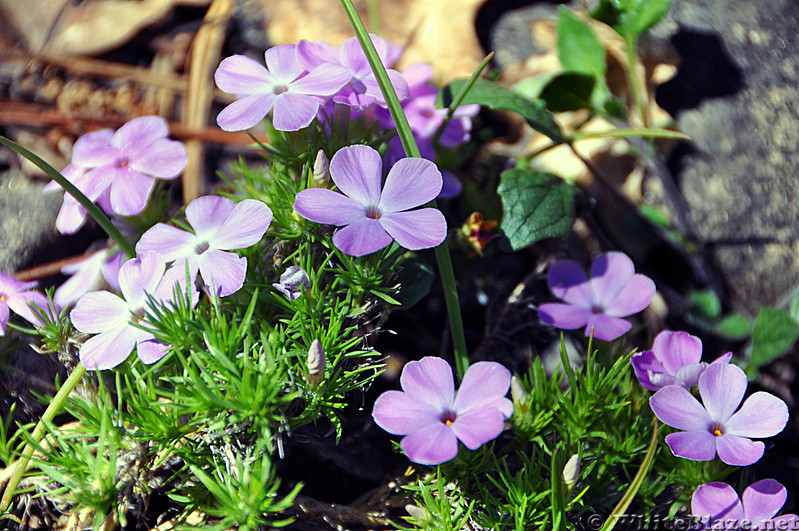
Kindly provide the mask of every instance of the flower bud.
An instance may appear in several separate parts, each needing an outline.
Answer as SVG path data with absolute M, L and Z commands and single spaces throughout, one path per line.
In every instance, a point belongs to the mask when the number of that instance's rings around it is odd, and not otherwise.
M 431 515 L 429 511 L 425 508 L 410 504 L 405 506 L 406 511 L 410 516 L 418 524 L 423 524 L 428 523 L 431 519 Z
M 514 405 L 526 403 L 527 396 L 525 391 L 519 380 L 514 376 L 512 376 L 511 381 L 510 387 L 512 400 Z
M 311 386 L 316 387 L 323 381 L 325 373 L 326 361 L 325 353 L 320 341 L 318 339 L 314 339 L 308 351 L 308 359 L 307 363 L 308 369 L 308 382 Z
M 310 280 L 306 272 L 300 267 L 295 265 L 287 268 L 282 274 L 278 283 L 273 283 L 273 287 L 285 295 L 291 300 L 296 300 L 302 293 L 303 289 L 308 289 L 310 285 Z
M 330 181 L 329 164 L 328 160 L 323 150 L 319 150 L 316 157 L 313 168 L 313 179 L 315 187 L 323 188 L 327 187 Z
M 564 483 L 568 491 L 572 489 L 576 483 L 580 472 L 580 462 L 579 455 L 573 454 L 569 459 L 563 469 L 562 475 Z

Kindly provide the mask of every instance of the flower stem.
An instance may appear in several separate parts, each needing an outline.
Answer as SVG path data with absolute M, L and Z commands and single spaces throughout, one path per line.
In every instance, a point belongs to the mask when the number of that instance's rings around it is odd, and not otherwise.
M 74 185 L 49 164 L 33 153 L 25 148 L 5 137 L 0 136 L 0 142 L 16 152 L 37 166 L 54 180 L 80 203 L 95 220 L 111 239 L 113 239 L 129 259 L 136 256 L 135 249 L 124 237 L 105 214 Z
M 384 66 L 380 60 L 369 35 L 351 0 L 339 0 L 362 47 L 384 96 L 389 110 L 396 126 L 398 134 L 406 155 L 410 157 L 417 157 L 421 156 L 404 112 Z M 451 258 L 445 239 L 434 251 L 442 283 L 450 324 L 455 362 L 458 375 L 461 380 L 469 365 L 464 330 Z M 431 203 L 435 207 L 435 200 Z
M 46 427 L 61 410 L 68 397 L 86 373 L 86 369 L 83 364 L 79 363 L 55 395 L 35 427 L 31 436 L 32 441 L 28 442 L 25 446 L 19 459 L 11 466 L 15 467 L 0 500 L 0 514 L 7 512 L 15 492 L 35 450 L 35 445 L 43 438 Z

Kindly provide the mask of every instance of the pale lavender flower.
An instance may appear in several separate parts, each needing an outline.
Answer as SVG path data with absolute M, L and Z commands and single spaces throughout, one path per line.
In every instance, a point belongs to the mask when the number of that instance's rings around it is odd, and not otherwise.
M 478 362 L 468 368 L 456 396 L 452 370 L 445 360 L 435 357 L 425 357 L 420 360 L 409 362 L 403 369 L 400 380 L 403 391 L 388 391 L 377 397 L 372 414 L 377 425 L 392 434 L 404 436 L 400 443 L 403 450 L 411 461 L 426 465 L 433 465 L 449 461 L 457 455 L 459 439 L 469 450 L 474 450 L 487 442 L 496 438 L 502 432 L 504 421 L 513 414 L 513 403 L 505 397 L 510 387 L 511 373 L 497 362 Z
M 119 291 L 118 274 L 124 260 L 124 254 L 118 250 L 112 251 L 106 248 L 100 250 L 87 253 L 83 260 L 62 267 L 61 273 L 71 276 L 55 290 L 54 301 L 60 308 L 76 303 L 84 294 L 99 289 L 105 282 L 115 291 Z
M 257 62 L 245 56 L 237 55 L 224 59 L 214 74 L 216 84 L 224 92 L 235 94 L 238 100 L 225 107 L 217 117 L 217 123 L 223 130 L 230 131 L 246 130 L 260 122 L 269 112 L 273 110 L 272 123 L 277 130 L 295 131 L 310 125 L 324 100 L 339 91 L 351 78 L 351 73 L 340 65 L 322 64 L 307 69 L 298 61 L 295 44 L 286 44 L 267 49 L 265 53 L 266 68 Z
M 788 421 L 788 408 L 782 400 L 768 393 L 758 392 L 750 396 L 737 411 L 747 389 L 747 378 L 743 370 L 734 365 L 721 363 L 710 365 L 699 378 L 699 392 L 704 406 L 686 389 L 678 385 L 669 385 L 656 392 L 650 399 L 651 409 L 662 422 L 681 431 L 667 435 L 665 440 L 674 455 L 697 461 L 710 461 L 717 455 L 724 463 L 737 466 L 747 466 L 759 460 L 764 451 L 764 443 L 749 439 L 771 437 L 782 431 Z
M 702 353 L 702 344 L 699 338 L 685 332 L 663 331 L 656 336 L 651 350 L 637 353 L 631 359 L 635 374 L 643 387 L 650 390 L 655 391 L 667 385 L 679 385 L 689 389 L 694 386 L 698 385 L 699 378 L 710 364 L 701 361 Z M 733 355 L 729 352 L 717 358 L 711 363 L 728 363 Z
M 434 247 L 444 241 L 447 229 L 446 222 L 440 211 L 433 208 L 412 209 L 436 198 L 442 186 L 442 175 L 431 161 L 418 158 L 402 159 L 392 167 L 381 192 L 382 163 L 379 153 L 370 147 L 361 144 L 343 148 L 334 154 L 330 164 L 331 178 L 342 193 L 320 188 L 306 189 L 297 194 L 294 207 L 299 214 L 312 221 L 342 227 L 333 236 L 333 243 L 344 252 L 353 256 L 360 256 L 372 253 L 390 244 L 392 239 L 405 248 L 412 250 Z
M 18 280 L 12 275 L 0 272 L 0 336 L 4 335 L 10 316 L 10 310 L 36 326 L 43 326 L 45 314 L 52 318 L 58 313 L 45 295 L 35 291 L 29 291 L 36 287 L 37 282 L 23 282 Z
M 222 296 L 227 296 L 239 290 L 244 282 L 247 266 L 247 259 L 229 251 L 250 247 L 260 240 L 271 222 L 272 213 L 268 206 L 260 201 L 249 199 L 236 203 L 229 199 L 217 196 L 203 196 L 191 202 L 186 208 L 186 219 L 194 230 L 194 234 L 163 223 L 156 224 L 142 236 L 136 247 L 137 253 L 155 251 L 168 262 L 176 262 L 172 267 L 184 272 L 188 262 L 192 282 L 199 271 L 209 292 Z
M 294 265 L 287 268 L 282 274 L 278 282 L 271 285 L 291 300 L 296 300 L 302 294 L 303 290 L 308 289 L 310 285 L 310 280 L 306 271 L 299 266 Z
M 720 530 L 799 529 L 799 517 L 791 513 L 775 516 L 784 505 L 787 499 L 787 491 L 783 485 L 772 479 L 763 479 L 752 484 L 745 489 L 741 499 L 733 488 L 726 483 L 714 482 L 703 484 L 694 492 L 691 502 L 691 513 L 703 527 L 694 527 L 691 529 L 709 529 Z
M 635 274 L 633 262 L 622 252 L 610 252 L 597 258 L 592 264 L 590 281 L 578 264 L 570 260 L 562 261 L 554 265 L 549 272 L 549 286 L 552 293 L 565 303 L 544 303 L 539 308 L 539 316 L 543 322 L 564 329 L 573 329 L 585 327 L 584 333 L 606 341 L 616 339 L 630 329 L 631 323 L 621 318 L 641 311 L 648 305 L 655 292 L 655 286 L 651 279 L 641 274 Z
M 141 213 L 146 206 L 156 178 L 168 180 L 177 177 L 184 169 L 188 161 L 186 148 L 179 142 L 168 139 L 168 127 L 165 120 L 157 116 L 145 116 L 130 120 L 118 130 L 104 129 L 81 136 L 74 145 L 72 160 L 63 173 L 88 199 L 99 204 L 106 214 L 129 216 Z M 55 226 L 64 234 L 74 233 L 85 223 L 87 213 L 70 194 L 65 194 L 64 202 Z M 59 185 L 55 181 L 44 188 L 44 193 L 60 189 Z
M 119 283 L 122 298 L 107 291 L 89 292 L 80 299 L 70 315 L 73 324 L 79 331 L 89 334 L 98 334 L 86 341 L 80 348 L 80 361 L 89 370 L 103 370 L 112 368 L 123 362 L 135 347 L 138 357 L 146 364 L 154 363 L 166 354 L 169 345 L 158 342 L 152 333 L 135 326 L 144 318 L 149 294 L 156 302 L 167 303 L 172 301 L 174 288 L 177 284 L 185 294 L 185 273 L 174 268 L 165 274 L 165 262 L 157 253 L 149 252 L 128 261 L 120 268 Z M 192 286 L 191 297 L 193 306 L 197 301 L 197 292 Z
M 336 103 L 348 105 L 359 112 L 375 104 L 385 106 L 385 100 L 358 39 L 354 37 L 345 41 L 338 50 L 323 41 L 313 42 L 301 39 L 297 44 L 297 58 L 307 70 L 314 70 L 324 65 L 332 65 L 346 70 L 349 75 L 347 82 L 331 99 Z M 400 101 L 408 98 L 408 84 L 398 71 L 388 68 L 387 73 Z M 392 49 L 386 41 L 375 35 L 369 35 L 381 61 L 384 65 L 394 60 Z

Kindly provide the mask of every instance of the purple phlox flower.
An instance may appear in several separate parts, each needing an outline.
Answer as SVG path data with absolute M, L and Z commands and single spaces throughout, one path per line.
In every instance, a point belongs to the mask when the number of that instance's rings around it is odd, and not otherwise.
M 539 308 L 539 316 L 543 322 L 564 329 L 573 329 L 585 327 L 584 333 L 608 341 L 618 338 L 630 329 L 631 323 L 621 318 L 641 311 L 648 305 L 655 292 L 655 285 L 652 280 L 641 274 L 635 274 L 633 262 L 622 252 L 609 252 L 597 258 L 592 264 L 590 281 L 578 264 L 570 260 L 562 261 L 550 268 L 548 281 L 551 292 L 565 303 L 544 303 Z
M 511 374 L 504 366 L 495 362 L 478 362 L 468 368 L 456 396 L 454 388 L 452 369 L 445 360 L 435 357 L 425 357 L 420 360 L 409 362 L 403 369 L 400 380 L 403 391 L 388 391 L 377 397 L 372 414 L 377 425 L 392 434 L 404 436 L 400 444 L 403 450 L 411 461 L 426 465 L 434 465 L 448 461 L 455 457 L 458 451 L 458 439 L 471 451 L 499 436 L 503 429 L 504 421 L 513 414 L 513 403 L 505 397 L 510 387 Z
M 156 224 L 142 236 L 136 247 L 137 253 L 155 251 L 168 262 L 175 262 L 172 267 L 184 272 L 188 262 L 192 282 L 196 277 L 199 270 L 207 290 L 220 296 L 227 296 L 239 290 L 244 282 L 247 266 L 247 259 L 229 251 L 250 247 L 260 240 L 271 222 L 272 213 L 268 206 L 261 201 L 249 199 L 236 203 L 229 199 L 217 196 L 203 196 L 191 202 L 186 208 L 186 219 L 194 230 L 194 234 L 163 223 Z
M 743 529 L 749 530 L 764 529 L 796 529 L 799 525 L 799 516 L 790 513 L 775 516 L 784 505 L 787 499 L 787 491 L 783 485 L 772 479 L 763 479 L 747 487 L 741 499 L 733 488 L 725 483 L 713 482 L 702 485 L 693 494 L 691 504 L 691 512 L 703 525 L 703 529 L 722 529 L 726 530 Z
M 225 131 L 236 131 L 248 129 L 262 120 L 269 112 L 273 110 L 272 123 L 277 130 L 296 131 L 309 125 L 317 114 L 323 101 L 339 91 L 350 79 L 350 73 L 340 65 L 323 64 L 307 69 L 298 61 L 295 44 L 274 46 L 265 51 L 266 68 L 256 61 L 242 55 L 234 55 L 223 60 L 215 73 L 216 84 L 222 91 L 236 95 L 238 99 L 223 109 L 217 117 L 217 123 Z
M 719 363 L 710 365 L 699 378 L 699 392 L 703 405 L 684 387 L 677 385 L 664 386 L 650 398 L 650 406 L 657 417 L 666 424 L 682 431 L 667 435 L 665 439 L 674 455 L 697 461 L 708 461 L 713 459 L 717 452 L 720 459 L 727 464 L 738 466 L 747 466 L 759 460 L 764 451 L 764 443 L 749 439 L 771 437 L 782 431 L 788 421 L 788 408 L 782 400 L 766 392 L 753 393 L 738 410 L 747 388 L 747 379 L 743 370 L 733 364 Z
M 710 364 L 701 361 L 702 351 L 702 344 L 699 338 L 684 332 L 663 331 L 656 336 L 651 350 L 636 353 L 631 360 L 636 376 L 643 387 L 650 390 L 655 391 L 667 385 L 679 385 L 688 389 L 697 385 L 700 376 Z M 728 363 L 733 355 L 729 352 L 717 358 L 711 363 Z
M 294 265 L 288 267 L 282 274 L 278 283 L 274 283 L 271 285 L 291 300 L 296 300 L 302 294 L 303 290 L 308 289 L 310 285 L 310 280 L 306 271 L 299 266 Z
M 135 346 L 139 358 L 146 364 L 154 363 L 166 354 L 168 345 L 157 341 L 152 333 L 136 326 L 145 316 L 149 294 L 156 302 L 167 303 L 173 300 L 173 289 L 177 284 L 185 294 L 185 273 L 173 268 L 165 273 L 165 262 L 157 253 L 149 252 L 127 261 L 121 268 L 118 279 L 122 298 L 107 291 L 97 291 L 88 293 L 81 298 L 70 314 L 73 324 L 79 331 L 89 334 L 98 334 L 86 341 L 80 348 L 80 361 L 88 370 L 103 370 L 112 368 L 123 362 Z M 197 303 L 198 295 L 192 284 L 191 291 L 192 306 Z
M 390 244 L 392 239 L 406 249 L 417 250 L 436 246 L 446 239 L 447 227 L 443 214 L 435 208 L 411 209 L 429 202 L 437 196 L 442 186 L 442 176 L 433 162 L 418 158 L 403 158 L 392 167 L 381 192 L 382 161 L 377 151 L 365 145 L 356 145 L 343 148 L 335 153 L 330 163 L 331 179 L 342 193 L 320 188 L 306 189 L 297 194 L 294 207 L 299 214 L 312 221 L 341 227 L 333 236 L 333 243 L 340 249 L 351 256 L 360 256 L 372 253 Z
M 308 71 L 326 65 L 333 65 L 344 68 L 350 74 L 347 82 L 332 98 L 334 102 L 347 105 L 358 110 L 362 110 L 375 104 L 385 107 L 386 103 L 373 72 L 357 38 L 353 37 L 345 41 L 338 50 L 323 41 L 313 42 L 301 39 L 297 44 L 297 59 Z M 390 68 L 386 72 L 401 102 L 408 97 L 408 84 L 400 73 Z M 381 38 L 375 35 L 370 36 L 381 61 L 385 66 L 389 60 L 393 60 L 394 50 Z
M 119 291 L 118 274 L 125 257 L 121 251 L 104 248 L 97 251 L 91 251 L 85 254 L 83 260 L 63 266 L 60 273 L 71 276 L 55 290 L 54 301 L 61 308 L 75 303 L 86 293 L 99 289 L 105 281 L 114 291 Z
M 118 130 L 104 129 L 81 136 L 74 145 L 71 164 L 64 169 L 64 175 L 83 193 L 92 201 L 98 203 L 106 213 L 127 216 L 139 214 L 145 208 L 154 184 L 154 178 L 173 179 L 183 171 L 188 161 L 186 148 L 179 142 L 168 139 L 168 127 L 165 120 L 157 116 L 144 116 L 129 121 Z M 71 234 L 78 230 L 86 220 L 86 211 L 69 194 L 65 194 L 64 203 L 57 219 L 57 227 L 62 233 Z M 61 188 L 52 183 L 43 190 L 48 192 Z
M 4 335 L 11 311 L 22 317 L 35 326 L 42 326 L 45 321 L 45 313 L 50 319 L 54 319 L 57 314 L 57 310 L 44 294 L 32 290 L 38 283 L 34 281 L 30 282 L 19 281 L 12 275 L 0 272 L 0 336 Z

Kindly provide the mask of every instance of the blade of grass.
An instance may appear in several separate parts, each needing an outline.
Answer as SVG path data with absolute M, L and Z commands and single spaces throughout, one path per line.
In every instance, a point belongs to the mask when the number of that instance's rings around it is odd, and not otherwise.
M 80 203 L 95 220 L 111 239 L 113 239 L 129 259 L 136 256 L 135 249 L 124 237 L 105 214 L 75 186 L 44 160 L 25 148 L 5 137 L 0 136 L 0 142 L 16 152 L 37 166 L 54 180 Z

